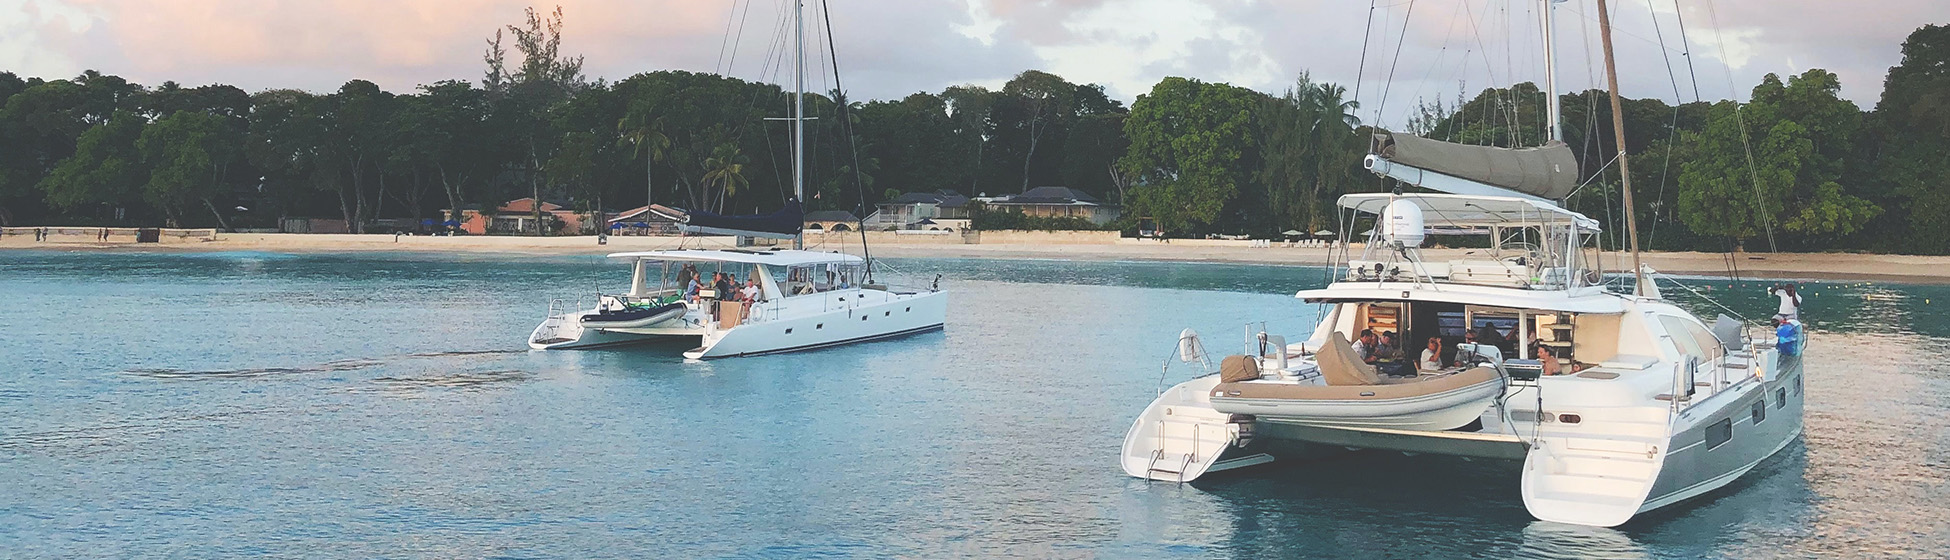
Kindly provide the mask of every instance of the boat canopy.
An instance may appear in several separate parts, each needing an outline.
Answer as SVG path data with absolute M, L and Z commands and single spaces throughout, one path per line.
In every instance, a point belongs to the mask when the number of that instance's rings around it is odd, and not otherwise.
M 1506 288 L 1445 284 L 1433 288 L 1427 283 L 1361 281 L 1357 282 L 1336 282 L 1325 288 L 1299 291 L 1294 296 L 1310 303 L 1352 303 L 1384 301 L 1430 302 L 1590 314 L 1622 314 L 1625 310 L 1625 298 L 1603 291 L 1602 287 L 1590 287 L 1572 290 L 1513 290 Z
M 797 200 L 788 200 L 780 210 L 768 214 L 746 215 L 723 215 L 701 210 L 685 211 L 680 229 L 688 234 L 734 235 L 782 239 L 791 239 L 798 236 L 803 226 L 803 208 Z
M 1398 199 L 1410 200 L 1423 211 L 1425 225 L 1430 228 L 1460 229 L 1498 227 L 1517 227 L 1555 223 L 1574 222 L 1584 234 L 1600 232 L 1600 225 L 1598 221 L 1548 202 L 1516 197 L 1494 197 L 1425 193 L 1409 193 L 1398 195 L 1386 193 L 1361 193 L 1345 195 L 1339 199 L 1339 206 L 1361 213 L 1381 214 L 1390 203 Z
M 1576 189 L 1579 170 L 1575 154 L 1565 143 L 1553 140 L 1542 146 L 1529 148 L 1506 148 L 1446 142 L 1383 130 L 1373 134 L 1370 153 L 1391 163 L 1442 174 L 1545 199 L 1561 200 Z
M 609 258 L 657 261 L 721 262 L 778 266 L 797 266 L 817 264 L 861 264 L 865 260 L 858 256 L 843 253 L 795 250 L 773 250 L 767 251 L 745 250 L 714 250 L 693 249 L 683 250 L 624 252 L 609 254 Z

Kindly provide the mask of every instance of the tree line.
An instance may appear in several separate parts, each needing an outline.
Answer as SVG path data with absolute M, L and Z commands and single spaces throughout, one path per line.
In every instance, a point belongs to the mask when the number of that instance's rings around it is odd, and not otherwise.
M 273 227 L 286 216 L 341 218 L 358 231 L 377 219 L 442 219 L 441 208 L 493 208 L 514 197 L 533 196 L 589 211 L 655 203 L 733 213 L 770 211 L 792 194 L 789 114 L 792 96 L 775 85 L 704 73 L 656 70 L 612 82 L 584 78 L 580 58 L 560 53 L 561 10 L 500 29 L 486 42 L 483 79 L 441 81 L 398 94 L 356 79 L 327 94 L 277 88 L 252 94 L 229 85 L 147 87 L 92 71 L 70 79 L 0 77 L 0 223 Z M 1043 185 L 1069 186 L 1125 208 L 1124 229 L 1146 217 L 1171 234 L 1308 232 L 1340 226 L 1334 200 L 1342 194 L 1391 188 L 1359 167 L 1370 133 L 1346 87 L 1302 75 L 1285 91 L 1272 93 L 1178 77 L 1165 78 L 1127 107 L 1097 86 L 1030 69 L 994 89 L 966 84 L 889 100 L 857 101 L 836 90 L 807 96 L 807 207 L 870 213 L 875 203 L 907 192 L 952 189 L 968 195 L 1006 195 Z M 1627 99 L 1624 110 L 1643 243 L 1653 248 L 1723 250 L 1738 244 L 1796 250 L 1950 252 L 1950 25 L 1918 28 L 1903 44 L 1903 62 L 1889 71 L 1880 102 L 1868 112 L 1839 97 L 1840 80 L 1822 69 L 1762 80 L 1748 103 Z M 1545 142 L 1543 92 L 1529 83 L 1417 106 L 1406 131 L 1452 142 L 1530 147 Z M 1601 90 L 1562 95 L 1564 139 L 1579 155 L 1584 185 L 1566 204 L 1606 222 L 1615 247 L 1621 222 L 1609 107 Z

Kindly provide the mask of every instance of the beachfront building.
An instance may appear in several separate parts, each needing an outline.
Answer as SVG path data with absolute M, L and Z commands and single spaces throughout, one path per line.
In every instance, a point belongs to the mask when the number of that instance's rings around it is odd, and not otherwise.
M 1122 214 L 1119 205 L 1105 203 L 1087 193 L 1067 187 L 1045 186 L 1031 189 L 1021 194 L 992 198 L 985 203 L 990 210 L 1006 210 L 1020 212 L 1031 217 L 1072 217 L 1085 219 L 1096 225 L 1103 225 L 1115 220 Z
M 536 199 L 525 197 L 502 204 L 491 213 L 485 212 L 478 206 L 442 210 L 448 220 L 458 222 L 461 231 L 471 234 L 480 235 L 492 233 L 503 234 L 531 234 L 536 231 Z M 599 225 L 589 222 L 589 214 L 575 211 L 564 205 L 540 200 L 540 218 L 543 222 L 543 230 L 550 234 L 567 234 L 591 231 Z
M 869 229 L 884 230 L 935 230 L 958 231 L 966 229 L 968 224 L 970 199 L 953 190 L 944 189 L 939 191 L 907 193 L 877 205 L 877 211 L 865 221 Z
M 807 233 L 824 232 L 837 232 L 852 231 L 859 226 L 860 220 L 850 212 L 839 210 L 822 210 L 805 214 L 803 220 L 803 228 Z
M 644 206 L 623 211 L 611 217 L 609 221 L 612 225 L 610 231 L 611 235 L 650 235 L 669 236 L 680 235 L 679 225 L 680 221 L 672 213 L 667 213 L 668 209 L 660 206 Z

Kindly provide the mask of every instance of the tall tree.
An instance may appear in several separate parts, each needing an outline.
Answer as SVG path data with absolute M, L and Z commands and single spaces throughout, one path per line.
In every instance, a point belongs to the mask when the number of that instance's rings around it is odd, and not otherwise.
M 1053 130 L 1065 126 L 1073 116 L 1077 87 L 1057 76 L 1040 71 L 1028 70 L 1017 75 L 1004 86 L 1001 96 L 1010 103 L 1013 117 L 1008 123 L 1016 134 L 1012 135 L 1021 150 L 1021 190 L 1027 191 L 1033 182 L 1032 169 L 1039 149 Z
M 1681 219 L 1695 232 L 1747 240 L 1763 234 L 1770 225 L 1805 239 L 1829 240 L 1855 232 L 1882 209 L 1849 193 L 1839 182 L 1861 115 L 1851 102 L 1838 98 L 1840 83 L 1833 74 L 1816 68 L 1783 83 L 1771 73 L 1753 91 L 1752 102 L 1743 108 L 1727 101 L 1716 106 L 1704 133 L 1697 136 L 1696 159 L 1686 163 L 1679 178 Z M 1754 160 L 1746 160 L 1750 148 Z
M 1866 158 L 1876 178 L 1886 185 L 1888 206 L 1898 219 L 1884 221 L 1902 226 L 1884 237 L 1892 241 L 1877 244 L 1892 249 L 1940 254 L 1950 252 L 1950 161 L 1943 156 L 1950 153 L 1950 25 L 1928 25 L 1914 31 L 1902 44 L 1903 61 L 1888 71 L 1882 95 L 1872 115 L 1874 142 Z
M 1230 205 L 1250 186 L 1252 169 L 1258 164 L 1259 147 L 1250 121 L 1262 97 L 1255 92 L 1224 84 L 1209 84 L 1187 78 L 1167 77 L 1135 102 L 1124 128 L 1131 145 L 1120 165 L 1136 177 L 1132 209 L 1157 219 L 1160 226 L 1170 231 L 1197 231 L 1238 225 L 1220 223 Z
M 142 192 L 146 199 L 164 212 L 172 222 L 180 222 L 191 208 L 199 205 L 211 212 L 220 228 L 228 228 L 227 221 L 214 200 L 227 192 L 226 174 L 239 155 L 238 149 L 243 139 L 219 115 L 191 111 L 179 111 L 157 121 L 143 130 L 137 144 L 144 160 L 153 167 Z
M 105 123 L 90 129 L 79 138 L 75 155 L 62 161 L 40 184 L 50 204 L 70 212 L 93 209 L 100 205 L 110 205 L 126 208 L 141 200 L 142 187 L 148 178 L 148 172 L 136 145 L 147 123 L 143 117 L 127 111 L 118 111 Z

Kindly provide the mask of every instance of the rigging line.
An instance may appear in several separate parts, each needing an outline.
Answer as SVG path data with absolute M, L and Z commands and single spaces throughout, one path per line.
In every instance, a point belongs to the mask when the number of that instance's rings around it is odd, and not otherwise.
M 1378 125 L 1385 125 L 1383 118 L 1384 110 L 1389 98 L 1389 92 L 1392 88 L 1392 81 L 1406 37 L 1406 32 L 1409 24 L 1412 20 L 1412 16 L 1416 1 L 1411 0 L 1408 5 L 1408 9 L 1405 14 L 1401 33 L 1398 37 L 1398 43 L 1390 67 L 1387 79 L 1384 83 L 1384 90 L 1376 112 L 1376 121 Z
M 1726 66 L 1726 74 L 1731 96 L 1736 102 L 1734 113 L 1741 136 L 1742 144 L 1758 209 L 1757 214 L 1760 218 L 1765 230 L 1771 252 L 1778 252 L 1778 247 L 1760 185 L 1760 180 L 1752 153 L 1751 145 L 1741 106 L 1738 101 L 1738 94 L 1734 84 L 1730 66 Z M 1710 25 L 1714 28 L 1723 64 L 1727 59 L 1725 43 L 1720 26 L 1717 21 L 1717 12 L 1712 0 L 1707 0 L 1706 4 L 1708 12 Z
M 1657 37 L 1662 48 L 1661 52 L 1675 96 L 1666 152 L 1662 165 L 1658 193 L 1653 200 L 1658 205 L 1663 199 L 1663 193 L 1668 182 L 1673 145 L 1677 132 L 1677 122 L 1680 115 L 1680 107 L 1682 100 L 1679 85 L 1668 54 L 1664 48 L 1663 31 L 1651 2 L 1648 0 L 1646 5 Z M 1657 212 L 1655 210 L 1647 241 L 1648 246 L 1656 240 L 1656 234 L 1659 223 Z
M 858 149 L 851 128 L 848 108 L 845 103 L 838 103 L 838 117 L 846 137 L 853 161 L 853 173 L 860 205 L 860 213 L 865 215 L 866 209 L 863 183 L 859 164 Z M 843 92 L 839 87 L 840 76 L 836 48 L 833 43 L 829 4 L 828 0 L 821 0 L 820 5 L 827 32 L 828 46 L 835 81 L 836 91 Z M 873 263 L 867 243 L 867 233 L 862 216 L 858 229 L 861 235 L 865 283 L 872 283 L 873 273 Z
M 1614 154 L 1614 157 L 1606 162 L 1593 176 L 1587 179 L 1565 197 L 1567 199 L 1577 194 L 1587 185 L 1596 180 L 1601 173 L 1607 169 L 1614 163 L 1616 163 L 1618 155 Z
M 1357 70 L 1357 76 L 1354 99 L 1357 103 L 1360 99 L 1360 93 L 1363 82 L 1363 78 L 1365 69 L 1365 62 L 1371 34 L 1373 26 L 1372 22 L 1376 4 L 1376 0 L 1370 0 L 1370 6 L 1367 17 L 1367 22 L 1364 31 L 1363 45 Z
M 1424 77 L 1418 82 L 1417 89 L 1413 96 L 1420 103 L 1422 92 L 1436 68 L 1441 65 L 1442 60 L 1446 55 L 1449 42 L 1453 35 L 1457 21 L 1456 14 L 1452 12 L 1451 24 L 1446 31 L 1442 46 L 1425 72 Z M 1455 10 L 1460 12 L 1460 6 Z
M 1675 53 L 1680 53 L 1681 51 L 1664 45 L 1650 38 L 1613 27 L 1614 36 L 1621 35 L 1641 41 L 1651 46 Z M 1579 17 L 1595 23 L 1594 17 L 1585 11 L 1579 10 L 1573 10 Z M 1622 10 L 1622 5 L 1614 5 L 1610 7 L 1612 15 L 1616 15 L 1621 8 Z
M 1699 92 L 1699 87 L 1693 61 L 1690 50 L 1690 42 L 1687 36 L 1683 19 L 1683 12 L 1678 4 L 1678 0 L 1674 0 L 1675 15 L 1678 25 L 1683 48 L 1682 56 L 1686 61 L 1689 73 L 1689 81 L 1695 95 L 1695 102 L 1701 101 L 1701 96 Z
M 729 73 L 724 69 L 724 61 L 726 54 L 727 47 L 732 36 L 732 23 L 739 18 L 736 17 L 738 4 L 738 0 L 733 0 L 733 4 L 731 8 L 727 13 L 726 26 L 721 39 L 720 51 L 714 68 L 714 72 L 720 75 L 725 75 Z

